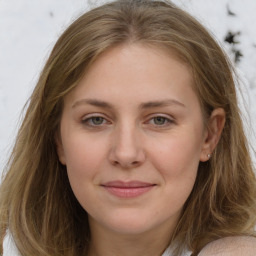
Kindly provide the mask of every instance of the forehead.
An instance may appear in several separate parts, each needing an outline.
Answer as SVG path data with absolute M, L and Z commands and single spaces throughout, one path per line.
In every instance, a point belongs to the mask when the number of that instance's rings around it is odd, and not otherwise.
M 189 66 L 183 61 L 182 61 L 174 51 L 168 51 L 163 48 L 152 46 L 147 46 L 139 44 L 133 44 L 129 45 L 122 45 L 111 48 L 103 53 L 97 58 L 86 72 L 84 76 L 77 86 L 69 94 L 67 98 L 73 100 L 86 96 L 93 98 L 100 97 L 104 100 L 119 99 L 120 97 L 133 98 L 134 103 L 137 99 L 142 101 L 157 100 L 160 98 L 168 98 L 168 95 L 178 98 L 184 101 L 186 96 L 195 99 L 195 95 L 192 88 L 193 80 L 192 72 Z

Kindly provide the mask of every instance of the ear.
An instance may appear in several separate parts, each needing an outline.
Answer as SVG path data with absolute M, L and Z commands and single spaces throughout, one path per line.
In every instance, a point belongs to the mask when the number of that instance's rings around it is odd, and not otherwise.
M 55 135 L 55 142 L 58 156 L 59 160 L 62 163 L 60 164 L 66 165 L 66 162 L 64 150 L 60 134 L 58 131 Z
M 225 113 L 224 109 L 220 108 L 216 108 L 218 109 L 214 109 L 209 119 L 204 135 L 204 139 L 202 147 L 202 149 L 200 157 L 200 161 L 204 162 L 208 160 L 211 156 L 211 155 L 218 143 L 221 136 L 221 134 L 225 124 Z

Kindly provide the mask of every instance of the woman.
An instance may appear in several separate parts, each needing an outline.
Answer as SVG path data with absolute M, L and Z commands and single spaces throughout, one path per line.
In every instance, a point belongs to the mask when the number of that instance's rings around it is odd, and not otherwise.
M 238 108 L 231 65 L 218 45 L 209 34 L 194 18 L 167 1 L 152 1 L 118 0 L 85 13 L 65 31 L 56 44 L 47 62 L 32 96 L 9 163 L 8 171 L 2 183 L 0 194 L 1 241 L 9 230 L 21 255 L 105 255 L 221 255 L 252 255 L 256 250 L 256 241 L 254 231 L 256 207 L 255 178 Z

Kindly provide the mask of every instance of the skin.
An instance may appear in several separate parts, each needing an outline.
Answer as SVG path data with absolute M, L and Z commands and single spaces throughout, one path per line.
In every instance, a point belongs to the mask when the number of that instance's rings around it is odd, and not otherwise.
M 192 86 L 193 81 L 190 68 L 179 60 L 174 53 L 168 53 L 161 49 L 135 44 L 119 46 L 111 49 L 103 54 L 95 61 L 77 87 L 65 98 L 59 139 L 57 139 L 57 146 L 59 158 L 62 164 L 66 165 L 70 183 L 75 195 L 82 206 L 88 213 L 92 239 L 89 255 L 161 255 L 170 242 L 171 235 L 177 223 L 181 210 L 193 187 L 196 178 L 199 161 L 208 161 L 208 156 L 214 149 L 217 143 L 224 124 L 225 116 L 222 109 L 215 109 L 208 122 L 208 129 L 205 128 L 199 102 Z M 150 190 L 136 197 L 121 198 L 109 192 L 103 185 L 108 182 L 117 180 L 126 182 L 131 181 L 139 181 L 153 184 Z

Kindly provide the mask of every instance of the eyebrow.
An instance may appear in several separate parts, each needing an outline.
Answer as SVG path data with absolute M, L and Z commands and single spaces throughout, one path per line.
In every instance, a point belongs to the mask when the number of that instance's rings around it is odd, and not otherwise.
M 113 109 L 113 106 L 111 104 L 104 101 L 99 100 L 95 99 L 83 99 L 76 101 L 72 106 L 72 108 L 75 108 L 81 105 L 82 105 L 86 104 L 95 106 L 103 108 Z
M 166 99 L 166 100 L 148 101 L 150 102 L 141 103 L 139 106 L 140 109 L 146 109 L 158 107 L 163 107 L 173 105 L 177 105 L 182 107 L 186 107 L 184 104 L 176 100 L 172 99 Z M 92 105 L 98 107 L 110 109 L 114 109 L 114 106 L 111 104 L 107 102 L 95 99 L 83 99 L 76 101 L 72 106 L 72 108 L 75 108 L 81 105 L 88 104 L 88 105 Z
M 166 99 L 168 100 L 152 101 L 144 103 L 143 102 L 140 106 L 141 109 L 145 109 L 157 107 L 163 107 L 173 105 L 177 105 L 183 107 L 184 107 L 186 106 L 182 103 L 176 100 L 172 99 Z

